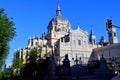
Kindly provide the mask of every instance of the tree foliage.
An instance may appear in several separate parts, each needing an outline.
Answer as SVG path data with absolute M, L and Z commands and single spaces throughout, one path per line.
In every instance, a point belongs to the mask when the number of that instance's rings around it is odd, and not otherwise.
M 38 47 L 37 49 L 36 47 L 32 49 L 29 53 L 29 59 L 30 63 L 32 63 L 36 62 L 37 56 L 39 52 Z
M 11 17 L 10 19 L 7 15 L 7 13 L 6 15 L 3 8 L 0 8 L 0 70 L 1 68 L 1 67 L 3 63 L 3 62 L 7 55 L 9 50 L 9 41 L 13 39 L 16 34 L 15 30 L 17 30 L 12 26 L 14 26 L 14 22 L 13 22 Z
M 30 51 L 28 57 L 29 55 L 28 61 L 29 62 L 24 65 L 26 66 L 24 66 L 22 71 L 21 72 L 21 76 L 23 80 L 44 80 L 45 76 L 48 72 L 47 73 L 48 69 L 48 60 L 47 59 L 43 59 L 39 57 L 39 53 L 42 51 L 40 50 L 39 49 L 35 47 L 36 48 L 34 48 Z
M 24 66 L 23 61 L 23 59 L 19 58 L 17 58 L 13 60 L 12 70 L 13 70 L 14 75 L 19 75 L 20 73 L 20 72 Z
M 11 69 L 8 69 L 3 72 L 1 72 L 0 79 L 1 80 L 7 80 L 12 78 L 12 74 L 13 74 Z

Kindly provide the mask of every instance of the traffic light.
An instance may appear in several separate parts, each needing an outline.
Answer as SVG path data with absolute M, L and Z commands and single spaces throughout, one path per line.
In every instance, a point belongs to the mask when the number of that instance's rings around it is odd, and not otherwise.
M 108 29 L 112 27 L 112 20 L 111 19 L 107 19 L 106 26 L 107 30 Z

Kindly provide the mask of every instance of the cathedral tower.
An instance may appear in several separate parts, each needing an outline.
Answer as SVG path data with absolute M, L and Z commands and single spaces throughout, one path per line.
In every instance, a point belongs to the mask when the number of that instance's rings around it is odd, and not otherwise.
M 109 43 L 112 44 L 118 43 L 117 34 L 116 33 L 116 29 L 112 24 L 112 20 L 111 19 L 107 19 L 106 24 L 106 28 L 108 32 Z
M 95 45 L 96 43 L 96 36 L 94 34 L 92 28 L 91 31 L 89 41 L 92 45 Z
M 58 1 L 58 6 L 57 4 L 56 14 L 54 18 L 52 18 L 48 25 L 48 31 L 49 41 L 49 45 L 50 43 L 53 47 L 55 45 L 56 41 L 62 37 L 63 37 L 68 34 L 68 33 L 70 29 L 70 23 L 69 22 L 61 13 L 60 3 L 59 0 Z

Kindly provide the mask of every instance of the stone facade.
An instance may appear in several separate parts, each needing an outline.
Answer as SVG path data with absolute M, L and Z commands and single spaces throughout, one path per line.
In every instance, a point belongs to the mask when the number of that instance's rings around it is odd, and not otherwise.
M 28 56 L 30 51 L 34 48 L 37 47 L 41 52 L 40 51 L 39 56 L 43 57 L 43 58 L 50 55 L 52 51 L 52 50 L 51 46 L 48 46 L 47 44 L 47 40 L 44 38 L 40 38 L 37 36 L 34 38 L 30 38 L 28 41 L 28 45 L 25 47 L 14 51 L 14 58 L 19 58 L 23 59 L 23 63 L 26 63 L 28 58 L 30 57 Z
M 93 49 L 96 59 L 100 60 L 101 55 L 103 55 L 106 60 L 108 61 L 112 59 L 120 60 L 120 43 L 116 44 L 114 44 L 106 46 L 105 46 L 98 48 Z
M 56 14 L 55 17 L 53 17 L 49 23 L 47 28 L 48 30 L 47 34 L 44 33 L 41 37 L 36 36 L 35 38 L 31 38 L 28 40 L 28 44 L 26 47 L 16 50 L 15 50 L 14 54 L 14 58 L 21 58 L 23 59 L 23 63 L 26 63 L 30 50 L 36 47 L 41 50 L 40 55 L 42 57 L 51 56 L 52 53 L 54 53 L 55 61 L 58 64 L 62 64 L 62 62 L 66 54 L 68 54 L 68 55 L 70 62 L 71 65 L 75 65 L 74 64 L 76 57 L 81 61 L 80 63 L 84 64 L 88 64 L 89 61 L 98 60 L 100 59 L 100 55 L 104 54 L 105 59 L 108 59 L 114 56 L 119 57 L 120 55 L 120 44 L 118 44 L 116 33 L 116 29 L 112 27 L 113 28 L 107 28 L 108 33 L 109 37 L 109 42 L 105 42 L 105 40 L 103 36 L 102 35 L 101 39 L 99 43 L 96 43 L 96 36 L 94 35 L 92 29 L 90 35 L 87 34 L 89 33 L 81 29 L 80 29 L 79 25 L 78 28 L 76 30 L 72 30 L 71 27 L 70 23 L 61 13 L 61 11 L 59 3 L 58 2 L 58 6 L 56 10 Z M 113 34 L 112 35 L 112 36 L 109 35 Z
M 60 61 L 63 61 L 63 59 L 66 53 L 67 54 L 68 54 L 70 62 L 71 60 L 71 65 L 75 64 L 74 63 L 74 59 L 75 60 L 77 55 L 80 61 L 80 57 L 82 61 L 82 64 L 87 64 L 93 48 L 92 44 L 89 43 L 88 38 L 88 33 L 85 31 L 81 30 L 79 26 L 78 27 L 76 30 L 70 30 L 69 34 L 63 37 L 59 40 L 59 44 L 58 45 L 59 49 Z

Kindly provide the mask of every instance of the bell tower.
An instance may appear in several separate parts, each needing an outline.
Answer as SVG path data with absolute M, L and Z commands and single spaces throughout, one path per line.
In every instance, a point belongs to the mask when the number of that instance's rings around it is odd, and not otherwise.
M 89 42 L 93 45 L 97 44 L 96 43 L 96 36 L 94 34 L 92 28 L 91 30 L 90 37 L 89 38 Z
M 106 28 L 108 32 L 108 37 L 110 45 L 113 44 L 118 43 L 117 34 L 116 33 L 116 29 L 112 24 L 112 20 L 111 19 L 107 19 L 106 24 Z

